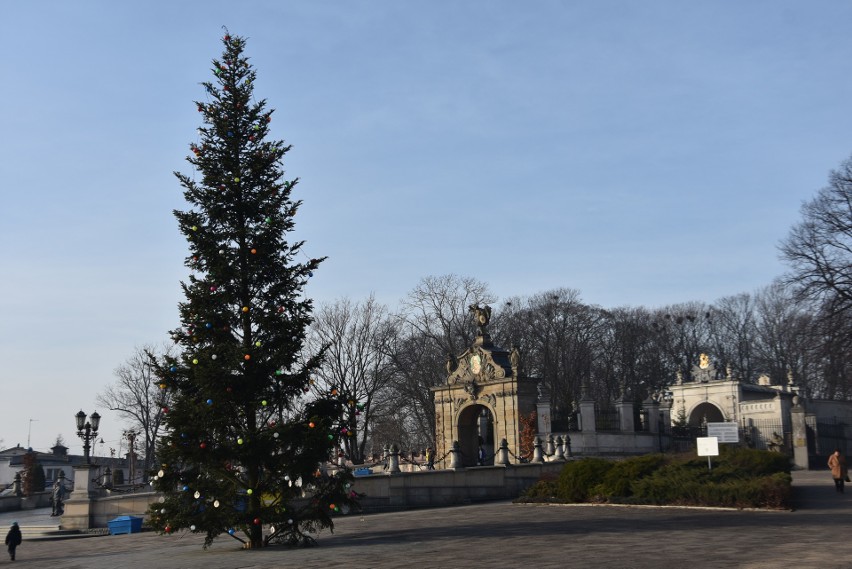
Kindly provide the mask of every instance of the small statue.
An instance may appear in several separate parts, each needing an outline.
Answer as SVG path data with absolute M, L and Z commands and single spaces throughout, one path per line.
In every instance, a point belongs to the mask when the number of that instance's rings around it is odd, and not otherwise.
M 448 374 L 452 374 L 456 370 L 458 366 L 458 362 L 456 358 L 452 353 L 448 353 L 447 357 L 446 366 L 446 370 Z
M 63 501 L 65 494 L 65 487 L 63 482 L 58 478 L 54 483 L 52 489 L 52 511 L 51 516 L 57 516 L 62 515 L 64 508 Z
M 487 305 L 483 307 L 479 307 L 478 304 L 473 304 L 469 306 L 469 312 L 472 312 L 474 316 L 474 323 L 478 326 L 480 335 L 484 335 L 484 330 L 490 321 L 491 311 L 491 307 Z
M 517 370 L 519 366 L 520 360 L 520 352 L 518 346 L 513 346 L 509 356 L 511 366 L 513 370 Z

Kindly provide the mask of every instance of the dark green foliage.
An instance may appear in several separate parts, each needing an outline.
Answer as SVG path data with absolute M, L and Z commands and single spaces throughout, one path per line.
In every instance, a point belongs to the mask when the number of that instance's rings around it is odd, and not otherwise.
M 586 458 L 573 462 L 569 462 L 561 472 L 558 481 L 558 497 L 568 502 L 580 502 L 587 501 L 590 497 L 592 487 L 599 484 L 613 465 L 612 461 L 596 458 Z
M 727 471 L 736 472 L 746 472 L 753 476 L 762 476 L 782 472 L 789 473 L 791 468 L 789 457 L 782 453 L 757 450 L 744 447 L 733 447 L 726 445 L 721 445 L 721 453 L 719 465 L 716 469 L 720 474 Z
M 654 472 L 662 466 L 666 460 L 663 454 L 655 454 L 631 458 L 626 460 L 614 462 L 612 466 L 605 475 L 601 484 L 594 488 L 593 494 L 616 497 L 627 497 L 632 495 L 632 483 Z
M 226 34 L 222 59 L 213 61 L 214 81 L 205 83 L 207 101 L 195 103 L 204 123 L 188 161 L 196 171 L 191 175 L 177 174 L 191 210 L 174 212 L 190 250 L 185 263 L 192 273 L 182 285 L 186 300 L 179 305 L 181 324 L 171 335 L 180 348 L 180 355 L 159 360 L 150 355 L 161 388 L 169 391 L 172 399 L 164 419 L 167 433 L 159 442 L 155 484 L 166 500 L 150 508 L 150 525 L 163 533 L 185 528 L 206 535 L 205 545 L 225 531 L 255 549 L 282 535 L 292 544 L 313 539 L 305 535 L 332 526 L 332 513 L 356 506 L 349 472 L 328 478 L 318 468 L 338 447 L 347 430 L 344 416 L 349 398 L 334 387 L 314 398 L 310 376 L 320 362 L 323 354 L 303 354 L 306 327 L 311 323 L 312 303 L 301 290 L 323 259 L 300 259 L 302 243 L 288 239 L 300 204 L 290 196 L 297 181 L 284 181 L 282 160 L 289 146 L 268 138 L 272 112 L 252 95 L 255 73 L 244 54 L 245 39 Z
M 708 469 L 707 461 L 702 458 L 649 455 L 618 461 L 590 458 L 566 464 L 559 476 L 558 485 L 543 481 L 530 488 L 521 501 L 557 501 L 566 503 L 592 501 L 622 502 L 649 504 L 692 505 L 746 508 L 789 508 L 792 490 L 789 461 L 783 454 L 743 448 L 730 448 L 723 451 L 721 456 L 714 459 L 712 470 Z

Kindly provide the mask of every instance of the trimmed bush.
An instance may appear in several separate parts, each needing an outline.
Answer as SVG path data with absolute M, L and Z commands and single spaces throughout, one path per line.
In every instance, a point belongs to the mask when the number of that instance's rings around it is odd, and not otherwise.
M 614 462 L 598 458 L 586 458 L 567 463 L 561 472 L 558 481 L 558 497 L 562 500 L 569 502 L 587 502 L 591 496 L 591 489 L 602 481 L 607 472 L 613 467 Z
M 565 503 L 595 501 L 599 502 L 686 505 L 749 508 L 789 508 L 792 492 L 789 459 L 780 453 L 741 448 L 728 448 L 712 460 L 713 470 L 709 470 L 706 459 L 692 456 L 648 455 L 617 461 L 612 461 L 599 458 L 588 458 L 567 463 L 561 472 L 557 481 L 541 480 L 526 492 L 521 501 L 555 501 Z
M 632 486 L 635 482 L 655 472 L 665 464 L 666 458 L 663 454 L 654 454 L 630 458 L 622 461 L 616 461 L 607 472 L 600 485 L 593 489 L 593 494 L 611 497 L 628 497 L 633 495 Z

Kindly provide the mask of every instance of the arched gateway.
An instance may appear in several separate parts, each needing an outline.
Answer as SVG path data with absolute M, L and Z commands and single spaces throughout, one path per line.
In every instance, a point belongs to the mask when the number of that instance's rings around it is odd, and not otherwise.
M 502 439 L 506 439 L 511 453 L 518 455 L 520 438 L 519 417 L 536 410 L 536 380 L 518 377 L 520 355 L 516 347 L 510 352 L 494 345 L 486 330 L 492 309 L 471 304 L 470 310 L 478 327 L 478 333 L 472 345 L 460 356 L 449 355 L 447 363 L 448 376 L 446 385 L 433 387 L 436 419 L 436 455 L 443 458 L 452 447 L 454 440 L 459 442 L 462 466 L 476 466 L 478 459 L 479 449 L 482 445 L 487 460 L 486 464 L 493 464 L 493 456 Z

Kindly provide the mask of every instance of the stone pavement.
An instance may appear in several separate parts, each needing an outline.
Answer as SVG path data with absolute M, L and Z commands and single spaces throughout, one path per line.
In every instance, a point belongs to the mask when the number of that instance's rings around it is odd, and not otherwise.
M 321 534 L 318 547 L 292 550 L 276 546 L 257 551 L 241 551 L 239 543 L 225 535 L 204 551 L 201 538 L 188 533 L 162 537 L 150 532 L 67 540 L 24 541 L 14 566 L 57 569 L 101 569 L 146 567 L 155 569 L 310 568 L 488 567 L 571 568 L 602 567 L 608 569 L 649 568 L 740 568 L 744 569 L 811 568 L 829 569 L 852 568 L 852 487 L 848 494 L 836 494 L 828 471 L 793 473 L 797 504 L 793 511 L 747 511 L 658 507 L 516 505 L 504 502 L 338 518 L 334 534 Z M 26 525 L 28 518 L 20 513 L 0 513 L 0 527 L 4 532 L 13 518 Z M 0 556 L 0 566 L 11 563 L 7 557 Z

